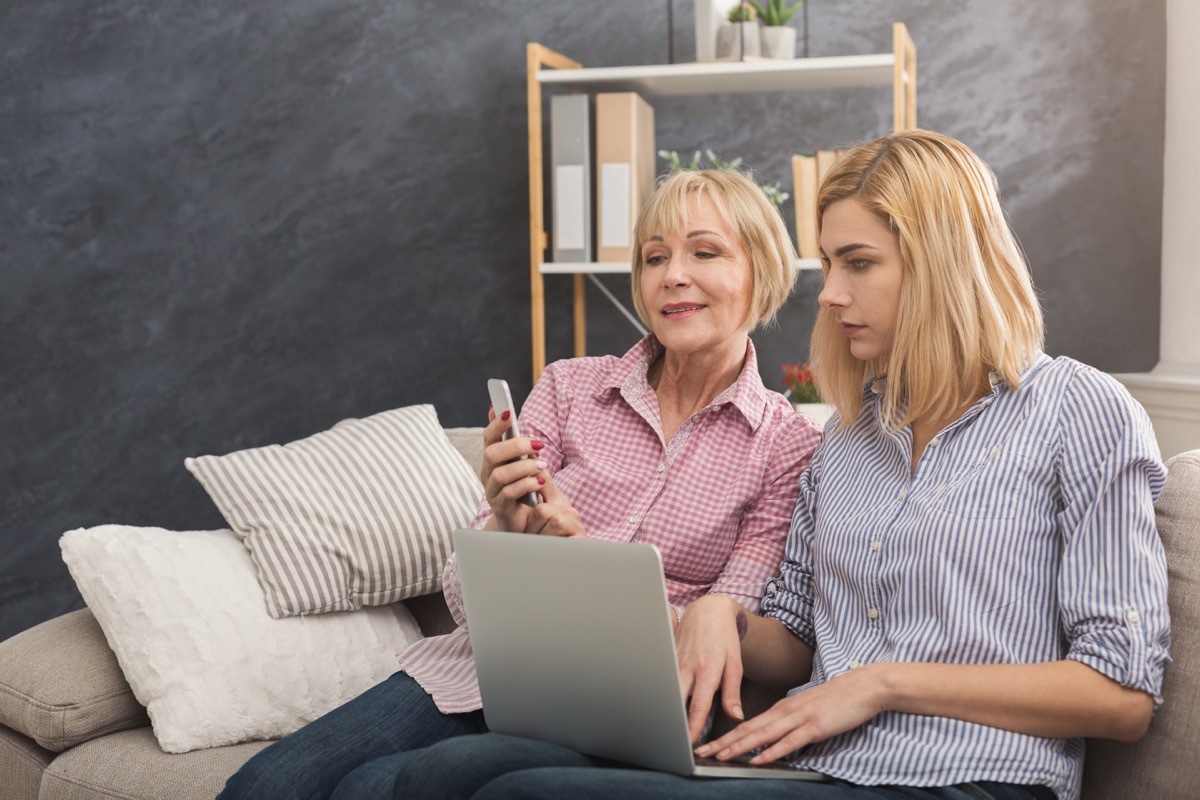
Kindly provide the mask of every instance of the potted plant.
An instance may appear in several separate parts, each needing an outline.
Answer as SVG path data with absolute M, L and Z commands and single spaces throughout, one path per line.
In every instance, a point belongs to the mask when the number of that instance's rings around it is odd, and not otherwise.
M 718 29 L 717 42 L 717 59 L 741 59 L 745 57 L 758 57 L 761 53 L 761 43 L 756 9 L 748 0 L 744 0 L 731 8 L 727 16 L 727 22 Z
M 686 161 L 674 150 L 658 150 L 658 156 L 666 161 L 669 172 L 673 173 L 685 170 L 714 169 L 738 171 L 756 183 L 776 208 L 782 215 L 782 205 L 790 196 L 779 183 L 770 183 L 758 181 L 751 170 L 742 166 L 743 162 L 741 156 L 729 161 L 720 158 L 712 149 L 706 149 L 707 165 L 698 150 L 693 153 L 691 159 Z
M 796 45 L 796 30 L 787 24 L 791 17 L 803 6 L 804 0 L 799 0 L 791 5 L 785 5 L 785 0 L 764 0 L 761 4 L 755 0 L 748 0 L 753 6 L 759 19 L 764 26 L 761 32 L 761 52 L 766 57 L 780 59 L 790 59 L 795 57 Z
M 795 410 L 799 413 L 805 413 L 811 416 L 819 423 L 823 425 L 832 414 L 834 410 L 833 406 L 823 403 L 809 363 L 791 363 L 782 365 L 783 375 L 783 382 L 786 387 L 785 396 L 789 398 Z

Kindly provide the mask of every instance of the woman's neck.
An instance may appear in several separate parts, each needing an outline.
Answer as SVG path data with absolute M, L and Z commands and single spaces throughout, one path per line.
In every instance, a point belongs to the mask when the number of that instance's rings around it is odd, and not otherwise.
M 658 398 L 665 436 L 668 441 L 676 429 L 693 414 L 710 403 L 737 380 L 745 364 L 747 350 L 745 346 L 739 351 L 729 349 L 722 353 L 680 354 L 665 350 L 650 367 L 647 377 Z

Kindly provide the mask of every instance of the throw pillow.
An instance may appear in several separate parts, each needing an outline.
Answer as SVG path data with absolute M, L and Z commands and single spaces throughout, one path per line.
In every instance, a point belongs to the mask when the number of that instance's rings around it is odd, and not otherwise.
M 271 616 L 278 618 L 292 615 L 356 609 L 366 605 L 383 605 L 440 590 L 442 570 L 451 551 L 450 532 L 471 522 L 483 491 L 476 474 L 449 442 L 431 405 L 419 405 L 383 412 L 370 417 L 345 421 L 329 430 L 286 445 L 271 445 L 227 454 L 186 459 L 185 465 L 200 481 L 233 530 L 244 539 L 252 555 Z
M 275 620 L 268 616 L 250 556 L 233 531 L 172 532 L 160 529 L 108 525 L 66 532 L 59 540 L 64 559 L 82 595 L 100 625 L 137 700 L 145 706 L 162 750 L 173 754 L 249 740 L 280 738 L 381 681 L 397 670 L 396 654 L 421 637 L 416 622 L 402 605 L 351 612 Z
M 136 700 L 91 610 L 84 608 L 54 618 L 0 642 L 0 723 L 32 739 L 44 749 L 60 752 L 83 742 L 115 732 L 148 725 L 145 710 Z

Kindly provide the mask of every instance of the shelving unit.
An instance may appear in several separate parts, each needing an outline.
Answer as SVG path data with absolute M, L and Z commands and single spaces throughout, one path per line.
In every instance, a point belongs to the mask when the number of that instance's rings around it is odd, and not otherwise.
M 783 60 L 761 59 L 733 62 L 705 62 L 663 65 L 629 66 L 584 69 L 582 64 L 537 43 L 527 44 L 527 75 L 531 264 L 530 275 L 533 379 L 536 383 L 545 365 L 544 275 L 571 274 L 574 278 L 574 350 L 577 356 L 586 355 L 586 276 L 630 272 L 629 263 L 554 263 L 543 260 L 550 241 L 544 223 L 543 169 L 542 104 L 544 87 L 562 87 L 580 91 L 635 91 L 647 98 L 678 95 L 780 92 L 891 85 L 893 90 L 893 130 L 902 130 L 916 126 L 916 49 L 903 22 L 893 24 L 893 53 Z M 820 268 L 816 259 L 799 261 L 800 268 Z

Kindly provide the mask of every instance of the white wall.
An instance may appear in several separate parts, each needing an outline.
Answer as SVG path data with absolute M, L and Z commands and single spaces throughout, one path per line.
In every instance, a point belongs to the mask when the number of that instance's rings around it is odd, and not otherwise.
M 1150 413 L 1164 458 L 1200 446 L 1200 221 L 1200 136 L 1200 96 L 1195 89 L 1200 83 L 1200 49 L 1194 46 L 1200 35 L 1200 4 L 1193 0 L 1167 0 L 1167 54 L 1161 290 L 1160 361 L 1152 373 L 1118 376 Z

